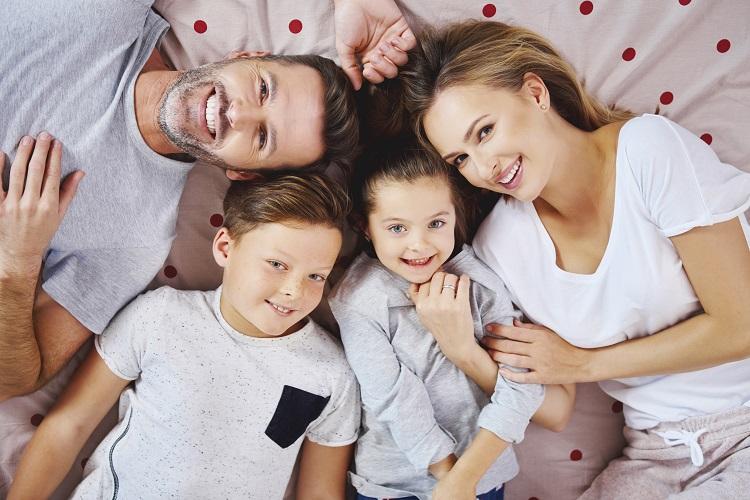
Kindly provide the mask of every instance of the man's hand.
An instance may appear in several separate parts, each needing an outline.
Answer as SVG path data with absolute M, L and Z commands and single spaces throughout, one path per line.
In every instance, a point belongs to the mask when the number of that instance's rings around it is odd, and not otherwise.
M 416 307 L 416 311 L 423 326 L 433 335 L 443 354 L 455 364 L 460 365 L 462 361 L 469 357 L 478 346 L 474 336 L 474 328 L 469 298 L 470 280 L 465 274 L 459 278 L 455 275 L 438 271 L 434 274 L 431 281 L 420 285 L 412 284 L 409 290 L 410 296 Z
M 27 136 L 22 139 L 11 167 L 7 192 L 0 188 L 0 273 L 7 274 L 10 270 L 23 272 L 27 270 L 38 272 L 45 250 L 49 244 L 74 196 L 83 173 L 79 171 L 70 175 L 60 187 L 62 144 L 43 131 L 35 142 L 33 138 Z M 0 153 L 0 179 L 4 168 L 4 155 Z
M 416 45 L 416 39 L 398 7 L 393 0 L 335 0 L 335 17 L 336 47 L 342 67 L 351 81 L 355 90 L 359 90 L 362 85 L 362 76 L 373 83 L 381 83 L 386 78 L 394 78 L 398 72 L 397 67 L 407 63 L 407 51 Z M 360 61 L 363 66 L 361 70 Z

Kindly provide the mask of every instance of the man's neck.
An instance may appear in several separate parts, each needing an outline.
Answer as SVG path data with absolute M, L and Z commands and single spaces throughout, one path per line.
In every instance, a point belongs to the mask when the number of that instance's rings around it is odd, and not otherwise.
M 136 122 L 143 139 L 150 148 L 161 155 L 168 155 L 182 152 L 171 143 L 160 128 L 158 120 L 161 101 L 168 87 L 179 75 L 179 71 L 169 71 L 155 49 L 151 56 L 138 76 L 134 88 L 134 95 Z

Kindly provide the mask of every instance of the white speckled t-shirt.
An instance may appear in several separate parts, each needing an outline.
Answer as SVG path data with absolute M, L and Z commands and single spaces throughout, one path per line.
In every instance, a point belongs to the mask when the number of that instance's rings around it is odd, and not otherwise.
M 312 321 L 297 332 L 281 338 L 261 339 L 242 335 L 227 324 L 219 310 L 220 289 L 211 292 L 179 291 L 165 287 L 138 297 L 117 316 L 101 336 L 96 338 L 95 348 L 113 373 L 136 383 L 124 392 L 120 401 L 120 421 L 97 448 L 86 465 L 83 481 L 74 492 L 73 498 L 256 498 L 271 499 L 283 497 L 304 437 L 327 446 L 343 446 L 356 440 L 360 419 L 358 386 L 337 341 Z

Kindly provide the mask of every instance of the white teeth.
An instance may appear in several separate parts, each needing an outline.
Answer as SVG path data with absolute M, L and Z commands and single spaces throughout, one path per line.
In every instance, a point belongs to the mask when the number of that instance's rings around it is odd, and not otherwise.
M 500 183 L 505 184 L 509 183 L 515 176 L 520 166 L 521 162 L 520 157 L 514 164 L 510 172 L 505 176 L 499 180 Z
M 277 310 L 285 314 L 291 311 L 291 309 L 288 309 L 281 306 L 273 303 L 269 301 L 269 304 Z
M 215 92 L 208 99 L 206 105 L 206 109 L 205 114 L 208 130 L 213 134 L 215 134 L 215 128 L 216 102 L 217 100 Z
M 426 258 L 416 259 L 405 259 L 409 265 L 423 265 L 427 263 L 430 259 L 432 257 L 424 257 Z

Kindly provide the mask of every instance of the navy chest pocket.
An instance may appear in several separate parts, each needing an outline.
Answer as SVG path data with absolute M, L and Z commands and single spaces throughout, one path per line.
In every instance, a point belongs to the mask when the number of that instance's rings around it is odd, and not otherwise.
M 287 448 L 303 435 L 309 424 L 319 417 L 331 397 L 325 397 L 302 390 L 291 386 L 285 385 L 273 416 L 265 431 L 266 435 L 282 448 Z

